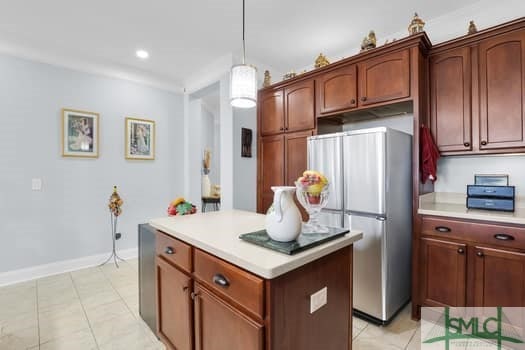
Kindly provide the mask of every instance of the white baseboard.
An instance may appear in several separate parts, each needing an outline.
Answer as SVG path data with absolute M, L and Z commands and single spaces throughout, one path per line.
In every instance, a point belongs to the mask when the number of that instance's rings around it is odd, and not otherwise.
M 66 260 L 22 269 L 4 272 L 0 273 L 0 287 L 31 280 L 44 277 L 72 271 L 85 268 L 96 266 L 104 262 L 109 257 L 110 251 L 108 253 L 93 255 L 70 260 Z M 132 249 L 119 250 L 118 252 L 119 256 L 126 260 L 136 258 L 138 255 L 138 248 L 130 248 Z

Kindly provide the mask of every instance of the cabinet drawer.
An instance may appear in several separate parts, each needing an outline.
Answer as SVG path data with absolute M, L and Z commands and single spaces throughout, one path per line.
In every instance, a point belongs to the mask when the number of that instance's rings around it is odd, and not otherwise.
M 499 246 L 517 249 L 525 249 L 525 227 L 519 227 L 488 223 L 479 223 L 449 219 L 443 219 L 432 217 L 422 217 L 422 234 L 425 236 L 430 236 L 455 239 L 472 242 Z
M 191 274 L 192 269 L 191 262 L 192 255 L 191 254 L 191 246 L 183 242 L 165 234 L 157 230 L 156 245 L 156 251 L 157 255 L 163 257 L 168 261 L 174 264 L 178 267 Z
M 194 254 L 194 275 L 199 281 L 208 287 L 250 311 L 262 318 L 264 317 L 263 302 L 263 279 L 253 275 L 241 269 L 199 250 L 195 249 Z

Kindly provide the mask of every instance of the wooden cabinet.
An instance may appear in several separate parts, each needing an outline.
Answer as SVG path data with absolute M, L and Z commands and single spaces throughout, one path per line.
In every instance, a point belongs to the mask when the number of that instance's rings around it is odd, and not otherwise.
M 479 48 L 480 125 L 480 150 L 486 150 L 525 147 L 525 29 L 489 39 L 480 43 Z
M 156 264 L 157 296 L 157 332 L 162 341 L 174 350 L 192 350 L 193 346 L 193 316 L 192 301 L 190 296 L 191 290 L 191 278 L 186 275 L 160 257 L 156 257 Z
M 525 254 L 506 250 L 475 246 L 472 252 L 472 258 L 474 269 L 474 284 L 473 288 L 474 300 L 474 306 L 494 307 L 498 306 L 517 307 L 521 307 L 525 306 Z
M 359 105 L 364 106 L 388 102 L 410 97 L 410 53 L 408 49 L 405 49 L 366 60 L 358 64 L 358 73 L 359 77 L 358 81 L 359 101 Z
M 467 151 L 472 150 L 472 141 L 471 122 L 472 118 L 471 107 L 471 59 L 469 46 L 448 51 L 444 53 L 432 56 L 430 60 L 430 104 L 431 126 L 432 133 L 437 146 L 441 152 Z
M 273 193 L 271 186 L 289 185 L 293 186 L 295 181 L 307 168 L 307 138 L 314 134 L 313 130 L 300 132 L 285 134 L 260 138 L 259 146 L 258 169 L 258 212 L 265 213 L 273 201 Z
M 260 134 L 266 136 L 280 133 L 284 131 L 284 104 L 283 89 L 278 89 L 280 90 L 272 91 L 262 94 L 259 98 L 259 104 Z
M 264 337 L 263 326 L 238 311 L 204 288 L 200 283 L 196 283 L 194 295 L 195 303 L 195 350 L 202 350 L 231 349 L 239 349 L 262 350 Z
M 465 305 L 466 299 L 466 285 L 467 249 L 465 244 L 444 241 L 426 238 L 421 239 L 421 272 L 423 283 L 422 282 L 421 296 L 423 303 L 430 306 L 461 306 Z
M 292 132 L 311 129 L 315 129 L 315 92 L 313 79 L 290 85 L 283 89 L 262 93 L 259 98 L 260 100 L 259 105 L 260 135 L 265 136 L 278 134 L 286 132 Z
M 284 128 L 286 132 L 293 132 L 302 130 L 315 129 L 315 99 L 314 80 L 306 80 L 288 86 L 284 89 L 285 101 L 285 126 Z
M 318 94 L 318 114 L 322 116 L 345 110 L 351 109 L 357 107 L 357 72 L 356 65 L 348 65 L 323 74 L 317 78 Z
M 502 306 L 525 307 L 525 227 L 516 225 L 472 221 L 442 217 L 421 216 L 420 231 L 416 233 L 418 254 L 414 261 L 416 275 L 413 282 L 414 305 L 423 306 L 465 306 L 488 307 Z

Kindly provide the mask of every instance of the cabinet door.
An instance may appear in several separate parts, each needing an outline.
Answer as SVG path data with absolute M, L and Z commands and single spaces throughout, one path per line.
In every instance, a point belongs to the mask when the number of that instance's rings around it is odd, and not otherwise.
M 480 247 L 476 247 L 473 251 L 472 258 L 475 271 L 474 282 L 474 306 L 493 307 L 499 306 L 514 307 L 525 307 L 525 254 L 508 251 L 504 250 Z
M 357 106 L 357 79 L 356 75 L 357 71 L 355 65 L 351 65 L 323 74 L 318 79 L 318 95 L 319 111 L 320 115 L 323 115 L 353 108 Z
M 307 138 L 313 135 L 313 131 L 308 131 L 304 132 L 301 132 L 285 135 L 285 162 L 286 166 L 285 179 L 285 185 L 290 186 L 295 186 L 295 182 L 307 168 Z
M 156 257 L 156 264 L 157 292 L 157 332 L 162 341 L 172 349 L 181 350 L 191 350 L 193 335 L 192 331 L 193 321 L 193 313 L 191 295 L 191 279 L 183 273 L 159 257 Z
M 315 106 L 314 102 L 315 98 L 314 89 L 314 79 L 302 81 L 285 88 L 285 104 L 286 116 L 285 131 L 290 132 L 312 129 L 315 129 Z
M 438 148 L 441 152 L 468 151 L 472 149 L 471 125 L 471 76 L 470 47 L 453 50 L 431 57 L 430 62 L 431 127 L 432 133 Z
M 196 283 L 195 292 L 195 336 L 196 350 L 228 350 L 232 349 L 263 350 L 263 326 L 259 324 L 228 304 L 217 296 L 203 288 L 199 283 Z
M 421 267 L 422 271 L 421 276 L 421 300 L 423 305 L 428 306 L 466 306 L 466 266 L 467 262 L 466 253 L 466 245 L 452 242 L 423 238 L 421 240 Z
M 264 137 L 260 138 L 259 151 L 259 164 L 258 168 L 259 174 L 259 202 L 258 212 L 265 213 L 273 201 L 273 191 L 271 190 L 271 186 L 280 186 L 284 185 L 285 178 L 284 145 L 284 135 L 278 135 L 274 136 Z
M 480 149 L 484 150 L 519 147 L 525 147 L 525 116 L 524 112 L 525 100 L 525 30 L 499 36 L 482 42 L 479 47 L 480 97 Z
M 362 106 L 386 102 L 398 99 L 409 97 L 410 93 L 410 64 L 409 49 L 392 53 L 367 60 L 359 64 L 358 68 L 359 80 L 358 86 L 359 90 L 359 99 L 358 103 Z
M 267 92 L 262 94 L 259 103 L 260 107 L 259 114 L 261 135 L 271 135 L 280 133 L 284 131 L 284 108 L 283 89 L 280 90 Z

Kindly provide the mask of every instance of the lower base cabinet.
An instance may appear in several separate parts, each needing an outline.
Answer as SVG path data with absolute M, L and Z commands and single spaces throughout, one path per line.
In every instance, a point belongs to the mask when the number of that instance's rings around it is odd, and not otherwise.
M 191 294 L 191 278 L 160 257 L 156 257 L 156 263 L 157 293 L 157 332 L 159 337 L 165 344 L 173 349 L 180 350 L 193 350 L 193 316 Z
M 508 225 L 426 216 L 422 216 L 422 231 L 418 233 L 419 251 L 415 261 L 418 271 L 413 288 L 414 301 L 413 318 L 419 318 L 419 306 L 480 307 L 525 307 L 525 227 L 516 225 Z
M 193 295 L 195 308 L 195 350 L 202 350 L 231 349 L 245 349 L 262 350 L 264 337 L 263 326 L 229 305 L 216 296 L 211 292 L 202 287 L 199 283 L 195 283 L 195 291 Z

